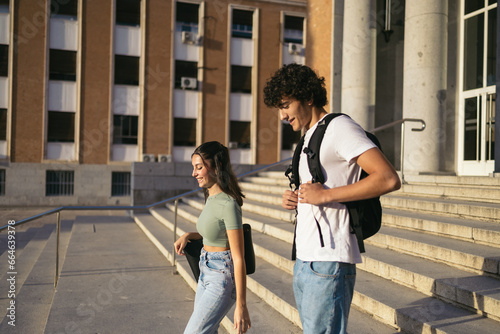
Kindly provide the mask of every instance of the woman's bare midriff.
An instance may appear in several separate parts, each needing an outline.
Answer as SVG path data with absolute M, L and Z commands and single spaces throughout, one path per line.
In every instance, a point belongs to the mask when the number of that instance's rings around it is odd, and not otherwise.
M 224 247 L 210 246 L 204 245 L 204 247 L 205 251 L 210 252 L 221 252 L 231 249 L 228 247 Z

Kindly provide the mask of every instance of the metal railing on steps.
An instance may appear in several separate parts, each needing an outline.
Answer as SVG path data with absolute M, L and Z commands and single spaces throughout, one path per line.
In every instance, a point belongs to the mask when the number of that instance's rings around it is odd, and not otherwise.
M 193 190 L 180 194 L 158 202 L 149 205 L 129 206 L 64 206 L 52 209 L 44 212 L 18 221 L 13 224 L 10 224 L 0 227 L 0 231 L 7 229 L 14 229 L 16 227 L 49 215 L 57 214 L 56 243 L 56 251 L 54 287 L 57 287 L 59 275 L 59 263 L 61 220 L 61 211 L 96 211 L 103 210 L 124 211 L 147 210 L 171 202 L 175 202 L 174 240 L 176 239 L 177 217 L 177 209 L 179 199 L 192 195 L 202 190 L 201 187 Z M 422 119 L 405 118 L 371 130 L 369 131 L 373 133 L 396 126 L 401 124 L 401 173 L 403 182 L 404 137 L 405 122 L 421 122 L 421 128 L 413 128 L 412 131 L 423 131 L 425 128 L 425 123 Z M 245 173 L 238 175 L 238 179 L 247 177 L 291 161 L 293 158 L 287 158 L 275 163 L 267 165 Z M 175 266 L 175 250 L 174 253 L 174 264 Z
M 416 122 L 420 123 L 420 128 L 412 128 L 411 131 L 421 131 L 425 130 L 426 126 L 425 121 L 421 119 L 411 118 L 405 118 L 400 120 L 392 122 L 382 126 L 381 126 L 368 131 L 374 133 L 394 127 L 401 124 L 401 141 L 400 164 L 401 182 L 402 184 L 406 183 L 404 177 L 404 165 L 405 131 L 405 123 L 410 122 Z

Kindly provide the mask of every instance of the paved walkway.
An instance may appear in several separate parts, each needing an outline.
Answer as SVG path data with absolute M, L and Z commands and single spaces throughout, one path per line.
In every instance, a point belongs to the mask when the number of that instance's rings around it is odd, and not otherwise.
M 192 311 L 194 293 L 180 276 L 173 274 L 171 266 L 128 216 L 118 216 L 116 211 L 112 215 L 77 216 L 74 226 L 47 324 L 45 333 L 182 333 Z

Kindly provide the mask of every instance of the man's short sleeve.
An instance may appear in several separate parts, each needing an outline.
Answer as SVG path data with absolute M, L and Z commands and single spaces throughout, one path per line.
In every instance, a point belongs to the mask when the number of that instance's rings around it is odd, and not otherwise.
M 355 122 L 349 117 L 338 117 L 331 122 L 334 122 L 333 136 L 334 136 L 333 142 L 337 143 L 336 147 L 338 154 L 351 164 L 352 160 L 368 150 L 376 146 L 366 135 L 366 134 L 362 127 Z

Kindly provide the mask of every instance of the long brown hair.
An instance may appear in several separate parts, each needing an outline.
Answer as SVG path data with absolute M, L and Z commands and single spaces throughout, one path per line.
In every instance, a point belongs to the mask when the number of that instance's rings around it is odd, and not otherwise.
M 210 141 L 212 142 L 207 142 L 197 147 L 193 153 L 192 156 L 196 154 L 201 157 L 205 166 L 208 170 L 211 176 L 215 179 L 217 184 L 222 190 L 224 192 L 234 198 L 239 205 L 242 206 L 244 196 L 241 191 L 238 181 L 232 169 L 228 148 L 216 141 Z M 205 201 L 208 196 L 208 189 L 204 188 Z

